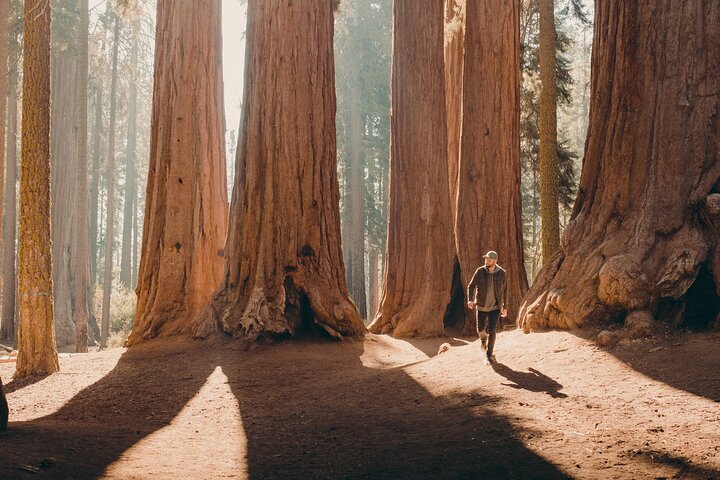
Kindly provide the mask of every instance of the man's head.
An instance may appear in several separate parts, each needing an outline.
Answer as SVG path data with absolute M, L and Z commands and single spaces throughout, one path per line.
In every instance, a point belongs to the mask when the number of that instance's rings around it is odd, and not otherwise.
M 498 258 L 498 254 L 494 251 L 488 251 L 483 257 L 485 260 L 485 266 L 489 268 L 493 268 L 497 263 Z

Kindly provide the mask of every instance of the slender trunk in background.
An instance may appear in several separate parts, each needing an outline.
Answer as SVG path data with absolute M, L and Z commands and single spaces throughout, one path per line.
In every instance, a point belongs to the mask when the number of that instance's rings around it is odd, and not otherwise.
M 106 164 L 106 216 L 104 262 L 103 301 L 102 310 L 101 335 L 100 348 L 106 348 L 109 334 L 111 288 L 112 289 L 113 253 L 114 223 L 114 194 L 115 146 L 116 95 L 117 89 L 117 72 L 120 20 L 119 16 L 115 15 L 113 40 L 112 73 L 110 96 L 110 113 L 108 143 L 108 156 Z
M 444 4 L 435 0 L 395 0 L 393 6 L 393 29 L 391 134 L 389 204 L 386 271 L 380 311 L 368 329 L 374 333 L 392 333 L 395 337 L 436 336 L 444 333 L 444 317 L 451 300 L 454 249 L 448 175 L 444 59 Z
M 704 0 L 700 2 L 629 2 L 611 0 L 595 3 L 594 40 L 591 67 L 590 119 L 578 196 L 564 235 L 562 248 L 540 271 L 524 303 L 520 320 L 525 331 L 547 328 L 573 328 L 591 321 L 621 320 L 627 316 L 671 324 L 704 327 L 716 320 L 720 304 L 720 240 L 720 78 L 720 0 Z
M 156 47 L 150 158 L 141 259 L 138 282 L 138 303 L 134 326 L 128 341 L 129 345 L 158 336 L 169 335 L 188 330 L 191 321 L 206 304 L 222 280 L 224 263 L 222 255 L 225 240 L 228 208 L 224 140 L 224 111 L 222 77 L 221 0 L 216 0 L 159 0 L 157 6 Z M 199 8 L 204 15 L 196 14 Z
M 100 161 L 101 151 L 102 109 L 102 98 L 103 84 L 101 80 L 96 88 L 95 102 L 94 123 L 92 143 L 92 175 L 91 179 L 89 205 L 90 203 L 90 247 L 91 269 L 91 284 L 93 285 L 99 281 L 98 272 L 98 243 L 99 239 L 98 212 L 98 206 L 100 205 L 99 192 Z
M 134 291 L 137 287 L 139 254 L 138 229 L 139 222 L 138 219 L 138 206 L 139 200 L 137 192 L 137 181 L 136 183 L 136 189 L 132 192 L 133 196 L 133 210 L 132 215 L 133 219 L 132 228 L 132 260 L 131 289 Z
M 499 263 L 507 270 L 509 318 L 515 319 L 521 302 L 528 288 L 523 249 L 521 203 L 521 179 L 519 123 L 520 117 L 520 89 L 519 0 L 485 0 L 467 2 L 464 71 L 464 85 L 473 87 L 463 89 L 463 119 L 458 191 L 459 200 L 455 229 L 463 285 L 467 286 L 476 269 L 483 264 L 482 254 L 490 250 L 498 251 Z
M 212 301 L 199 317 L 194 329 L 197 336 L 208 336 L 218 328 L 234 336 L 253 339 L 263 335 L 297 335 L 305 331 L 324 332 L 333 337 L 361 337 L 365 331 L 363 322 L 348 294 L 340 241 L 339 196 L 336 159 L 335 92 L 333 42 L 333 1 L 290 2 L 249 0 L 247 14 L 246 77 L 242 121 L 227 243 L 224 281 Z
M 120 283 L 129 289 L 132 285 L 132 255 L 133 215 L 136 186 L 136 156 L 137 134 L 136 130 L 137 120 L 137 67 L 139 36 L 139 21 L 133 26 L 133 41 L 130 58 L 131 72 L 129 79 L 129 95 L 128 118 L 127 145 L 125 167 L 125 181 L 123 227 L 121 258 Z
M 7 101 L 11 93 L 10 89 L 8 71 L 8 32 L 9 10 L 9 1 L 0 1 L 0 8 L 0 199 L 7 196 L 3 190 L 15 190 L 15 175 L 8 171 L 8 176 L 5 175 L 5 159 L 4 154 Z M 6 320 L 4 316 L 0 324 L 0 338 L 14 339 L 14 318 Z M 4 230 L 15 228 L 14 218 L 12 222 L 4 221 L 1 237 L 0 248 L 7 237 Z M 3 202 L 0 200 L 0 219 L 3 219 Z M 0 286 L 7 280 L 7 276 L 3 276 Z M 12 301 L 14 305 L 14 292 Z
M 17 175 L 17 140 L 18 100 L 17 96 L 18 80 L 17 68 L 11 67 L 8 91 L 8 123 L 6 164 L 7 166 L 5 194 L 5 208 L 3 236 L 3 268 L 2 273 L 3 277 L 2 292 L 2 329 L 0 337 L 9 339 L 16 340 L 16 324 L 15 320 L 17 287 L 16 278 L 16 241 L 17 193 L 16 189 Z
M 542 231 L 542 263 L 547 262 L 560 248 L 559 197 L 559 172 L 557 152 L 557 118 L 556 37 L 554 13 L 554 0 L 539 0 L 539 21 L 540 25 L 539 40 L 539 52 L 541 85 L 540 104 L 540 179 L 541 201 Z
M 80 24 L 78 28 L 78 67 L 77 90 L 77 107 L 78 127 L 76 152 L 77 156 L 76 164 L 77 172 L 75 192 L 75 251 L 73 257 L 73 274 L 75 285 L 75 300 L 73 304 L 76 332 L 76 353 L 88 352 L 88 338 L 89 296 L 91 285 L 89 280 L 90 270 L 88 211 L 88 159 L 87 150 L 88 136 L 87 132 L 88 124 L 88 35 L 89 21 L 88 0 L 80 0 Z
M 20 378 L 35 374 L 50 374 L 59 370 L 59 365 L 54 333 L 53 310 L 51 233 L 50 228 L 50 58 L 50 0 L 25 0 L 24 7 L 25 26 L 24 31 L 22 141 L 19 235 L 19 285 L 20 327 L 18 333 L 18 352 L 15 377 Z

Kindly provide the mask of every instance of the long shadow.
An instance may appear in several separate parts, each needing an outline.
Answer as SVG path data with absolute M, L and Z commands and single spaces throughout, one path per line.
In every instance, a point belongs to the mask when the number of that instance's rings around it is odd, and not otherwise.
M 21 389 L 39 382 L 47 378 L 49 375 L 33 375 L 20 379 L 14 379 L 9 382 L 5 384 L 5 391 L 6 395 L 12 393 Z
M 564 387 L 561 384 L 533 368 L 528 368 L 529 372 L 522 372 L 516 371 L 501 363 L 496 361 L 491 363 L 491 365 L 494 371 L 508 380 L 514 383 L 503 385 L 518 389 L 522 389 L 534 392 L 542 392 L 547 394 L 554 398 L 567 398 L 566 394 L 559 392 Z
M 240 414 L 247 438 L 247 477 L 254 479 L 278 478 L 299 479 L 371 478 L 375 479 L 464 478 L 550 479 L 570 477 L 526 447 L 520 439 L 524 432 L 494 410 L 495 400 L 479 391 L 466 395 L 436 397 L 400 368 L 381 371 L 362 365 L 363 343 L 314 344 L 300 348 L 292 344 L 278 344 L 246 352 L 239 343 L 188 343 L 169 345 L 151 343 L 127 351 L 109 374 L 80 392 L 55 413 L 32 421 L 10 423 L 9 432 L 0 442 L 0 478 L 33 478 L 16 467 L 21 464 L 37 465 L 50 456 L 55 464 L 42 472 L 42 478 L 96 479 L 127 450 L 147 436 L 168 425 L 203 386 L 211 373 L 220 366 L 240 407 Z M 183 464 L 167 474 L 183 477 Z
M 667 334 L 658 334 L 640 343 L 633 343 L 627 346 L 619 345 L 608 348 L 607 352 L 613 355 L 638 372 L 678 389 L 715 401 L 720 403 L 720 374 L 718 374 L 720 363 L 720 332 L 709 331 L 693 332 L 672 331 Z M 593 342 L 600 329 L 593 327 L 571 331 L 574 335 Z

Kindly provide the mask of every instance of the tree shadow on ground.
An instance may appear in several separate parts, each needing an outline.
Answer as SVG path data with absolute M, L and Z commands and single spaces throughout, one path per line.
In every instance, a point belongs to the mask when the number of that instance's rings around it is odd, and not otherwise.
M 674 478 L 690 480 L 694 479 L 703 480 L 707 480 L 720 479 L 720 470 L 710 469 L 705 468 L 695 465 L 685 458 L 671 455 L 667 453 L 650 450 L 643 450 L 633 453 L 647 463 L 653 465 L 661 465 L 673 468 L 677 470 Z
M 720 365 L 720 332 L 714 331 L 691 332 L 687 331 L 668 330 L 668 331 L 630 342 L 609 347 L 605 350 L 638 372 L 675 388 L 715 401 L 720 403 L 720 377 L 717 373 Z M 594 342 L 599 331 L 599 327 L 587 327 L 569 332 L 579 337 Z
M 501 363 L 495 361 L 490 364 L 494 371 L 508 380 L 513 384 L 502 383 L 503 385 L 518 389 L 522 389 L 534 392 L 542 392 L 547 394 L 554 398 L 567 398 L 566 394 L 559 392 L 564 387 L 561 384 L 533 368 L 528 368 L 529 372 L 522 372 L 516 371 Z
M 0 478 L 32 478 L 16 467 L 20 464 L 39 465 L 43 459 L 53 457 L 55 464 L 43 472 L 42 478 L 94 479 L 99 477 L 132 446 L 171 423 L 190 400 L 196 395 L 219 365 L 238 403 L 247 441 L 247 478 L 330 478 L 371 478 L 376 479 L 427 478 L 462 479 L 469 478 L 544 479 L 569 478 L 562 471 L 526 447 L 520 439 L 525 432 L 493 410 L 496 401 L 479 390 L 470 394 L 436 397 L 400 368 L 380 370 L 363 366 L 364 343 L 284 344 L 265 346 L 248 352 L 240 342 L 177 342 L 170 344 L 152 342 L 127 351 L 109 374 L 77 394 L 55 413 L 32 421 L 11 423 L 0 450 Z M 183 477 L 183 464 L 177 464 L 177 471 L 166 474 Z M 211 430 L 201 432 L 202 437 L 214 436 Z M 188 440 L 188 452 L 193 452 L 192 440 Z
M 6 395 L 12 393 L 21 389 L 39 382 L 49 377 L 46 375 L 32 375 L 21 379 L 13 379 L 8 383 L 4 384 L 5 389 L 4 390 Z

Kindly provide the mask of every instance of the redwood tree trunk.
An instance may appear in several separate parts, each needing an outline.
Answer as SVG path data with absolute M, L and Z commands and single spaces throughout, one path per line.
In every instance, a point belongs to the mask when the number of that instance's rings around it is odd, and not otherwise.
M 448 156 L 450 195 L 453 214 L 457 211 L 458 170 L 459 168 L 463 105 L 463 79 L 465 28 L 465 6 L 466 0 L 445 0 L 445 47 L 444 51 L 445 71 L 446 105 L 448 140 Z
M 229 228 L 224 282 L 197 322 L 195 335 L 208 336 L 216 326 L 236 337 L 255 338 L 261 335 L 299 334 L 306 327 L 318 326 L 333 337 L 361 337 L 365 329 L 357 309 L 349 299 L 340 242 L 339 195 L 336 165 L 335 104 L 333 41 L 333 0 L 302 2 L 287 0 L 249 0 L 248 10 L 245 94 Z
M 76 167 L 76 150 L 77 146 L 75 129 L 77 84 L 77 53 L 66 50 L 58 50 L 53 53 L 51 71 L 52 69 L 51 156 L 52 181 L 51 188 L 52 207 L 51 211 L 52 227 L 54 311 L 56 340 L 59 347 L 75 343 L 76 333 L 73 318 L 73 306 L 76 290 L 72 274 L 73 269 L 74 240 L 77 235 L 74 230 L 75 217 Z
M 75 192 L 75 228 L 74 243 L 75 249 L 73 257 L 72 272 L 75 288 L 75 300 L 72 304 L 75 322 L 75 336 L 76 352 L 82 353 L 88 351 L 88 332 L 90 280 L 89 226 L 88 219 L 88 160 L 87 149 L 88 135 L 87 131 L 88 121 L 88 25 L 89 19 L 88 0 L 80 0 L 80 23 L 78 27 L 78 67 L 77 90 L 77 113 L 78 125 L 76 153 L 76 166 L 77 170 Z
M 519 98 L 519 18 L 520 6 L 518 0 L 484 0 L 468 2 L 466 6 L 466 19 L 464 83 L 473 87 L 464 89 L 461 149 L 458 192 L 458 208 L 455 229 L 463 285 L 467 285 L 477 267 L 483 264 L 482 255 L 490 250 L 498 251 L 500 265 L 507 269 L 509 316 L 514 319 L 527 289 L 523 250 L 520 183 Z
M 2 317 L 2 329 L 0 333 L 0 337 L 14 340 L 16 335 L 15 313 L 16 309 L 16 234 L 17 200 L 16 184 L 17 180 L 17 128 L 18 112 L 17 85 L 18 81 L 16 68 L 11 68 L 8 102 L 8 125 L 6 162 L 7 166 L 5 194 L 5 212 L 3 236 L 3 252 Z
M 543 263 L 548 261 L 560 248 L 559 197 L 559 172 L 557 150 L 557 109 L 556 66 L 556 33 L 554 19 L 554 0 L 539 0 L 540 43 L 539 52 L 541 85 L 540 106 L 540 179 L 541 201 L 542 231 L 542 255 Z
M 190 321 L 208 301 L 222 280 L 224 265 L 222 251 L 226 235 L 227 201 L 224 146 L 224 121 L 222 75 L 221 0 L 203 0 L 191 3 L 184 0 L 160 0 L 158 4 L 151 150 L 138 287 L 138 307 L 129 344 L 157 336 L 181 332 L 188 327 Z M 196 8 L 201 8 L 204 15 L 198 15 Z
M 564 233 L 561 251 L 541 270 L 522 308 L 520 321 L 525 331 L 549 327 L 572 328 L 587 321 L 617 318 L 636 311 L 676 322 L 682 321 L 685 309 L 707 308 L 708 323 L 716 312 L 701 302 L 684 302 L 692 286 L 713 291 L 720 283 L 720 246 L 718 242 L 720 170 L 720 0 L 697 2 L 624 2 L 616 1 L 596 2 L 592 68 L 592 90 L 589 125 L 582 176 L 572 217 Z M 702 270 L 713 272 L 702 279 Z
M 414 336 L 435 336 L 444 333 L 443 319 L 451 296 L 454 250 L 448 175 L 446 115 L 443 51 L 444 33 L 444 4 L 434 0 L 394 0 L 393 39 L 390 177 L 388 234 L 385 278 L 380 312 L 369 328 L 374 333 L 393 333 L 395 337 Z
M 52 256 L 50 224 L 50 30 L 50 0 L 26 0 L 24 4 L 25 28 L 24 33 L 22 138 L 22 153 L 20 194 L 19 249 L 19 276 L 20 327 L 18 334 L 18 353 L 15 377 L 20 378 L 34 374 L 53 373 L 59 370 L 53 323 Z

